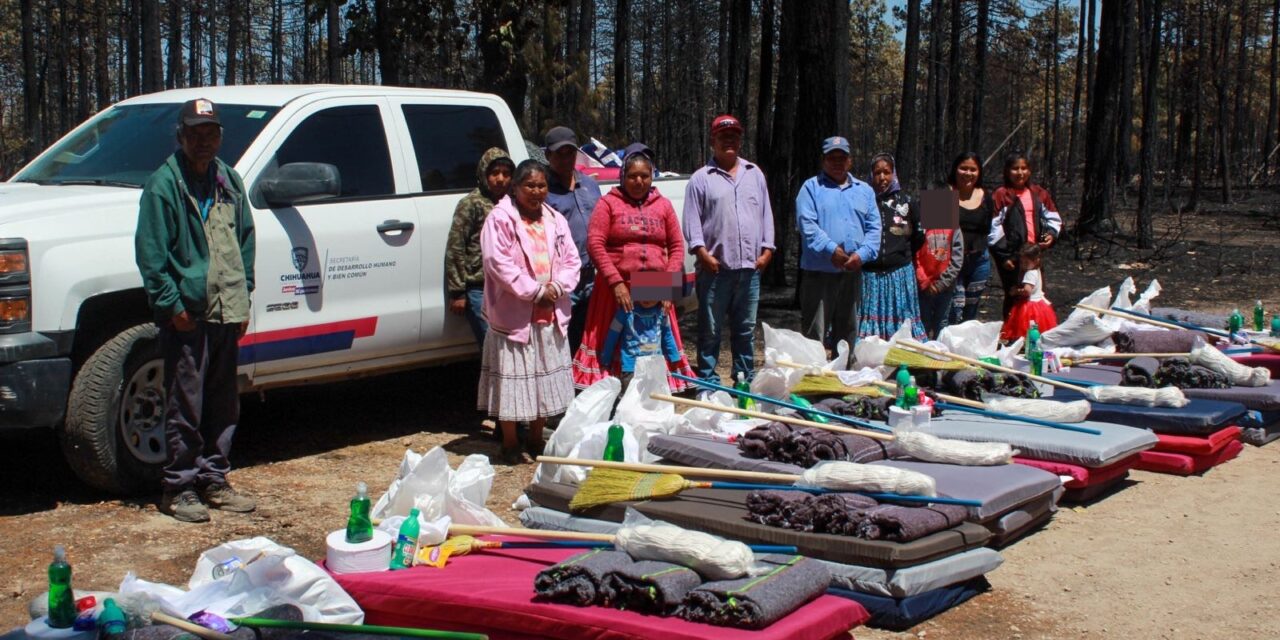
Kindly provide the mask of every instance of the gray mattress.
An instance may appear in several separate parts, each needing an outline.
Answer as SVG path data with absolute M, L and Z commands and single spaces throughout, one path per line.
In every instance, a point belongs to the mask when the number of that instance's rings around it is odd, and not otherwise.
M 1075 426 L 1092 428 L 1103 432 L 1097 435 L 1021 424 L 978 415 L 953 412 L 933 419 L 929 426 L 920 429 L 939 437 L 978 442 L 1008 442 L 1025 457 L 1074 464 L 1092 468 L 1103 467 L 1155 446 L 1158 441 L 1156 435 L 1143 429 L 1099 422 L 1085 421 Z
M 1273 411 L 1280 410 L 1280 381 L 1274 380 L 1268 384 L 1260 387 L 1245 387 L 1235 386 L 1224 389 L 1184 389 L 1183 393 L 1189 398 L 1196 398 L 1239 403 L 1250 409 L 1265 411 Z M 1117 386 L 1120 382 L 1122 366 L 1106 365 L 1086 365 L 1074 367 L 1053 377 L 1078 380 Z
M 950 497 L 980 500 L 984 505 L 970 508 L 972 520 L 990 527 L 1011 510 L 1052 493 L 1061 483 L 1057 476 L 1045 471 L 1015 464 L 984 467 L 976 467 L 901 460 L 890 460 L 870 463 L 919 471 L 934 478 L 939 493 Z M 797 474 L 803 471 L 801 466 L 748 458 L 741 455 L 735 445 L 692 436 L 655 435 L 650 438 L 648 451 L 675 465 Z
M 941 558 L 924 564 L 898 569 L 891 569 L 844 564 L 818 560 L 830 569 L 832 576 L 831 586 L 885 597 L 904 598 L 987 574 L 1001 565 L 1004 560 L 999 553 L 989 548 L 978 548 Z M 521 522 L 528 528 L 599 533 L 614 533 L 621 527 L 618 523 L 579 517 L 544 507 L 532 507 L 520 513 Z

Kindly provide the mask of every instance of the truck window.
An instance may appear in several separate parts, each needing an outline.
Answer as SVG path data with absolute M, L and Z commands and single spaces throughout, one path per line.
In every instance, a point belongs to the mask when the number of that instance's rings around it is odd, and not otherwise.
M 378 107 L 373 105 L 357 105 L 328 108 L 311 115 L 294 130 L 276 152 L 275 165 L 280 166 L 296 162 L 315 162 L 335 165 L 339 170 L 342 188 L 341 198 L 360 198 L 394 194 L 395 190 L 390 156 Z
M 422 183 L 422 191 L 426 193 L 443 191 L 472 189 L 477 186 L 476 167 L 485 150 L 494 146 L 507 150 L 506 141 L 495 113 L 488 107 L 448 105 L 403 105 L 402 110 L 406 120 L 415 154 Z

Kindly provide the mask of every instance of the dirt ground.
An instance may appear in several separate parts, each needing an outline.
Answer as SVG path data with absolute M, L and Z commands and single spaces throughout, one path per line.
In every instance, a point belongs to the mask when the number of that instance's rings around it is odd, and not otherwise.
M 406 446 L 421 452 L 443 445 L 455 466 L 466 454 L 483 453 L 497 460 L 497 444 L 477 429 L 479 418 L 471 408 L 478 367 L 469 363 L 329 386 L 279 390 L 243 398 L 243 417 L 234 452 L 232 482 L 260 500 L 257 513 L 243 515 L 214 512 L 212 524 L 180 524 L 156 512 L 153 496 L 120 499 L 92 492 L 73 479 L 50 432 L 11 434 L 0 439 L 0 631 L 26 623 L 26 604 L 45 589 L 45 571 L 53 544 L 66 544 L 78 588 L 114 589 L 128 570 L 147 580 L 184 585 L 200 552 L 227 540 L 262 535 L 315 559 L 323 558 L 323 534 L 344 525 L 347 502 L 357 481 L 367 481 L 375 498 L 390 484 Z M 1267 637 L 1280 613 L 1271 595 L 1280 585 L 1280 446 L 1247 448 L 1239 459 L 1199 477 L 1181 478 L 1135 471 L 1124 488 L 1082 507 L 1064 508 L 1044 529 L 1003 551 L 1005 564 L 989 576 L 993 590 L 902 635 L 860 628 L 858 638 L 1087 638 L 1091 637 L 1196 638 Z M 1280 310 L 1275 282 L 1280 262 L 1272 239 L 1280 228 L 1276 194 L 1251 193 L 1243 202 L 1182 217 L 1163 217 L 1156 234 L 1187 233 L 1155 255 L 1115 246 L 1104 256 L 1096 245 L 1082 248 L 1083 260 L 1073 260 L 1074 247 L 1063 243 L 1046 264 L 1046 291 L 1063 317 L 1070 302 L 1097 288 L 1134 275 L 1142 288 L 1153 275 L 1166 287 L 1158 304 L 1205 310 L 1251 307 L 1255 297 Z M 518 516 L 509 506 L 532 476 L 533 466 L 499 466 L 489 507 L 513 525 Z M 760 320 L 788 328 L 798 324 L 789 288 L 767 290 Z M 983 314 L 989 319 L 999 304 L 988 299 Z

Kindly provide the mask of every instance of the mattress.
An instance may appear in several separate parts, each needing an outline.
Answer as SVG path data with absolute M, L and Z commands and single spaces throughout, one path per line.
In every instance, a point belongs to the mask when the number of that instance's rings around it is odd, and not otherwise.
M 993 549 L 1002 549 L 1022 539 L 1035 532 L 1048 523 L 1053 519 L 1054 512 L 1045 511 L 1042 515 L 1034 516 L 1027 514 L 1020 526 L 1005 533 L 994 535 L 987 545 Z M 1060 503 L 1065 493 L 1065 489 L 1061 489 L 1054 497 Z
M 986 545 L 991 535 L 985 527 L 967 522 L 955 527 L 904 543 L 796 531 L 772 527 L 748 521 L 745 503 L 746 490 L 698 489 L 683 492 L 674 499 L 620 503 L 612 507 L 631 507 L 649 518 L 751 544 L 795 545 L 801 555 L 843 564 L 895 568 L 919 565 L 939 558 Z M 565 512 L 576 488 L 566 484 L 538 483 L 526 488 L 526 494 L 537 505 Z M 613 511 L 589 515 L 594 518 L 621 521 L 623 514 Z
M 1050 520 L 1057 509 L 1057 505 L 1065 489 L 1059 485 L 1054 490 L 1042 497 L 1008 512 L 989 527 L 994 537 L 987 543 L 991 548 L 1001 548 L 1019 539 Z
M 1262 367 L 1268 369 L 1271 373 L 1273 379 L 1280 379 L 1280 354 L 1269 352 L 1245 355 L 1231 355 L 1232 359 L 1246 366 L 1253 367 Z
M 850 629 L 868 620 L 868 612 L 847 599 L 823 595 L 761 631 L 750 631 L 699 624 L 672 617 L 655 617 L 603 607 L 580 607 L 534 601 L 533 580 L 538 572 L 579 552 L 573 549 L 518 550 L 495 550 L 452 558 L 445 569 L 418 567 L 401 571 L 333 575 L 335 579 L 363 609 L 367 624 L 487 633 L 491 639 L 584 638 L 598 640 L 635 640 L 652 638 L 702 640 L 708 637 L 747 639 L 847 638 Z
M 1149 407 L 1103 403 L 1091 403 L 1090 420 L 1153 430 L 1157 432 L 1190 435 L 1205 435 L 1228 425 L 1236 424 L 1248 410 L 1242 403 L 1202 399 L 1191 399 L 1187 406 L 1179 408 L 1165 407 Z M 1054 396 L 1045 399 L 1067 402 L 1083 399 L 1083 394 L 1065 389 L 1055 389 Z
M 1104 467 L 1154 446 L 1157 441 L 1156 435 L 1142 429 L 1102 422 L 1086 421 L 1076 425 L 1102 431 L 1097 435 L 1035 426 L 1014 422 L 1004 421 L 980 415 L 964 414 L 956 412 L 936 417 L 920 430 L 941 437 L 977 442 L 1005 442 L 1014 446 L 1024 457 L 1069 463 L 1089 467 Z
M 1015 457 L 1015 462 L 1049 472 L 1059 476 L 1066 476 L 1072 479 L 1063 483 L 1064 488 L 1069 491 L 1082 489 L 1101 484 L 1107 483 L 1118 477 L 1124 476 L 1136 464 L 1137 456 L 1135 455 L 1104 467 L 1088 467 L 1062 462 L 1023 457 Z
M 832 586 L 885 597 L 904 598 L 987 574 L 1004 563 L 1002 556 L 991 548 L 979 548 L 944 557 L 927 563 L 904 568 L 891 569 L 844 564 L 820 560 L 832 573 Z M 618 523 L 581 518 L 542 507 L 532 507 L 521 513 L 521 521 L 527 527 L 553 530 L 613 533 L 622 525 Z
M 1229 426 L 1203 437 L 1194 437 L 1162 434 L 1158 434 L 1159 441 L 1152 451 L 1161 452 L 1178 453 L 1192 455 L 1207 455 L 1215 453 L 1232 442 L 1240 440 L 1241 429 L 1236 426 Z
M 829 589 L 828 593 L 857 602 L 870 613 L 869 626 L 895 631 L 904 631 L 966 601 L 990 588 L 990 583 L 980 577 L 906 598 L 892 598 L 841 589 Z
M 1083 503 L 1098 500 L 1126 486 L 1126 482 L 1130 471 L 1127 469 L 1118 475 L 1111 479 L 1078 489 L 1069 489 L 1064 492 L 1061 502 L 1065 504 L 1072 503 Z
M 1243 387 L 1235 386 L 1223 389 L 1183 389 L 1184 395 L 1189 398 L 1197 398 L 1227 402 L 1237 402 L 1249 408 L 1264 411 L 1273 411 L 1280 410 L 1280 381 L 1274 380 L 1263 387 Z M 1056 378 L 1077 380 L 1110 385 L 1119 385 L 1121 367 L 1106 365 L 1085 365 L 1072 368 L 1068 371 L 1057 374 Z
M 1216 452 L 1204 454 L 1192 454 L 1172 452 L 1148 451 L 1140 453 L 1138 461 L 1134 468 L 1140 470 L 1178 475 L 1192 475 L 1202 473 L 1213 467 L 1237 457 L 1245 446 L 1239 440 L 1231 440 Z
M 938 493 L 951 497 L 983 501 L 981 507 L 969 507 L 974 521 L 984 524 L 997 520 L 1010 510 L 1048 494 L 1060 484 L 1055 476 L 1011 465 L 980 467 L 932 463 L 904 460 L 893 460 L 870 463 L 918 471 L 935 478 Z M 799 474 L 804 470 L 797 465 L 759 460 L 743 457 L 734 445 L 692 436 L 655 435 L 650 438 L 648 451 L 674 464 L 686 466 Z
M 1241 440 L 1246 443 L 1255 446 L 1262 446 L 1280 438 L 1280 423 L 1273 423 L 1267 426 L 1257 427 L 1251 427 L 1243 429 L 1241 436 Z

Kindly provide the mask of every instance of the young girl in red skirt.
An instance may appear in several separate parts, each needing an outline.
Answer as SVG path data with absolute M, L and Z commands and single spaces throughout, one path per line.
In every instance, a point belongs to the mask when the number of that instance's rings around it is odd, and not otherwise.
M 1043 277 L 1040 269 L 1042 251 L 1039 245 L 1029 244 L 1022 248 L 1019 255 L 1020 277 L 1017 284 L 1009 292 L 1014 302 L 1001 330 L 1000 339 L 1007 342 L 1026 336 L 1031 322 L 1035 321 L 1039 330 L 1043 333 L 1057 326 L 1055 313 L 1043 290 Z

